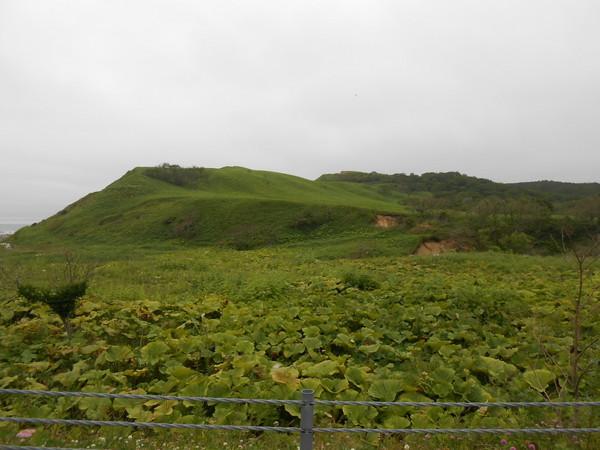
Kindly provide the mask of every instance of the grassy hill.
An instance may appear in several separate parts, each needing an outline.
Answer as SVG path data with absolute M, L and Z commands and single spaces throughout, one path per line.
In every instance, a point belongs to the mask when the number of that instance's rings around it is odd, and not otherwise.
M 162 166 L 153 168 L 135 168 L 103 190 L 86 196 L 43 222 L 21 230 L 13 238 L 14 242 L 42 244 L 61 242 L 86 243 L 140 244 L 157 241 L 192 244 L 220 244 L 242 249 L 272 244 L 359 232 L 373 232 L 376 214 L 402 215 L 407 209 L 399 203 L 400 195 L 384 195 L 373 188 L 355 183 L 322 183 L 280 173 L 251 170 L 239 167 L 227 167 L 219 169 Z
M 87 196 L 40 223 L 21 230 L 12 239 L 15 244 L 108 244 L 146 246 L 167 245 L 220 245 L 242 250 L 270 245 L 308 245 L 313 249 L 326 242 L 337 256 L 376 255 L 412 252 L 422 239 L 452 240 L 454 248 L 500 249 L 518 252 L 551 252 L 564 229 L 570 229 L 576 239 L 600 232 L 600 183 L 577 184 L 545 181 L 513 184 L 503 184 L 454 172 L 417 175 L 346 172 L 324 175 L 314 181 L 286 174 L 235 167 L 212 168 L 182 168 L 178 166 L 164 165 L 158 167 L 135 168 L 101 191 Z M 377 228 L 376 221 L 379 215 L 395 216 L 396 225 L 390 229 Z

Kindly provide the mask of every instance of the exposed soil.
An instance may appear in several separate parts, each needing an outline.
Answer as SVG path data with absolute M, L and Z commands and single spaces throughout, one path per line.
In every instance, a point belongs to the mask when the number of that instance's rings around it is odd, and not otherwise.
M 410 232 L 413 233 L 417 234 L 421 233 L 425 233 L 433 229 L 434 227 L 433 225 L 425 222 L 418 224 L 411 228 Z
M 376 215 L 376 221 L 375 226 L 379 228 L 390 229 L 388 228 L 393 228 L 399 225 L 399 218 L 395 216 L 383 215 Z
M 443 253 L 459 251 L 463 248 L 459 243 L 453 240 L 443 240 L 441 241 L 426 241 L 421 244 L 414 253 L 415 255 L 422 256 L 435 256 L 439 255 Z

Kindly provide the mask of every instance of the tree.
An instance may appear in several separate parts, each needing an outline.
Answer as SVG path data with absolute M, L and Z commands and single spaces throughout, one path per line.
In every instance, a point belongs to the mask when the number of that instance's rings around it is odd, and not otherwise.
M 598 352 L 598 344 L 600 344 L 600 330 L 596 318 L 600 312 L 600 299 L 598 295 L 598 286 L 594 286 L 589 282 L 594 280 L 593 266 L 600 258 L 600 234 L 590 234 L 588 240 L 575 240 L 571 234 L 563 230 L 561 242 L 557 243 L 565 256 L 571 260 L 576 277 L 576 284 L 572 295 L 568 301 L 571 307 L 567 315 L 547 313 L 540 324 L 541 328 L 534 332 L 548 369 L 539 369 L 530 371 L 538 376 L 547 373 L 553 381 L 559 399 L 569 398 L 578 402 L 581 398 L 582 387 L 592 395 L 597 394 L 600 388 L 597 378 L 588 376 L 600 367 L 600 358 Z M 578 427 L 584 413 L 578 408 L 574 408 L 571 427 Z M 560 410 L 560 422 L 564 420 L 565 411 Z M 544 335 L 543 329 L 552 331 L 552 335 Z M 548 400 L 551 400 L 550 394 L 544 392 Z
M 581 383 L 586 375 L 598 365 L 598 359 L 588 357 L 590 352 L 600 341 L 600 336 L 587 336 L 584 332 L 584 316 L 587 310 L 593 306 L 593 298 L 585 293 L 585 281 L 593 264 L 597 261 L 600 248 L 600 235 L 591 236 L 588 242 L 577 244 L 566 240 L 569 238 L 563 234 L 562 245 L 563 251 L 574 259 L 577 273 L 577 287 L 573 302 L 571 338 L 572 345 L 570 350 L 568 384 L 574 398 L 579 400 Z

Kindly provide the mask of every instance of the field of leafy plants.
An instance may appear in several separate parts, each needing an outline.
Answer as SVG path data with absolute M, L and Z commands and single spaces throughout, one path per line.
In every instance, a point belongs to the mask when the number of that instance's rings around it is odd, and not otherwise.
M 297 399 L 301 390 L 310 387 L 320 399 L 442 401 L 536 401 L 569 398 L 564 388 L 571 342 L 570 327 L 577 275 L 570 260 L 560 257 L 532 257 L 490 253 L 456 254 L 437 257 L 390 256 L 363 258 L 325 258 L 322 253 L 281 247 L 243 252 L 210 248 L 173 251 L 139 250 L 114 255 L 101 248 L 82 251 L 80 264 L 96 264 L 88 291 L 77 307 L 71 337 L 65 333 L 62 322 L 46 305 L 31 303 L 16 295 L 14 279 L 30 279 L 40 283 L 62 270 L 61 254 L 13 251 L 0 254 L 3 271 L 0 316 L 0 388 L 11 388 L 258 398 Z M 60 418 L 297 426 L 299 414 L 297 407 L 96 399 L 17 397 L 0 397 L 0 415 Z M 390 428 L 571 426 L 573 411 L 442 408 L 381 408 L 346 406 L 317 408 L 316 423 L 326 426 L 364 426 Z M 370 448 L 501 448 L 499 438 L 388 438 L 362 437 L 320 437 L 320 448 Z M 297 436 L 251 437 L 234 433 L 235 439 L 209 444 L 193 440 L 211 433 L 188 433 L 180 448 L 295 448 Z M 88 444 L 97 436 L 126 448 L 163 448 L 159 442 L 175 442 L 173 437 L 138 432 L 113 430 L 106 435 L 80 432 Z M 590 438 L 579 439 L 536 440 L 538 448 L 597 448 L 598 442 Z M 594 372 L 582 380 L 581 399 L 600 399 L 600 381 Z M 586 274 L 585 298 L 599 300 L 600 272 Z M 36 439 L 63 439 L 70 433 L 57 427 L 41 432 Z M 0 424 L 0 442 L 14 441 L 18 427 Z M 586 311 L 585 333 L 599 335 L 593 309 Z M 599 426 L 595 415 L 581 412 L 579 426 Z M 532 441 L 513 438 L 517 448 L 528 448 Z

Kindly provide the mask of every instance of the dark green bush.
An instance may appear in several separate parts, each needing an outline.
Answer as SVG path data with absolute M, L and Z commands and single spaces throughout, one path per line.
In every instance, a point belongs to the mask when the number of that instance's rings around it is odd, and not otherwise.
M 193 187 L 197 185 L 204 172 L 204 168 L 185 168 L 175 165 L 164 164 L 158 167 L 150 168 L 145 171 L 145 175 L 152 178 L 182 187 Z
M 514 232 L 506 236 L 501 237 L 499 240 L 502 249 L 511 251 L 515 253 L 525 253 L 532 249 L 533 239 L 525 233 L 521 232 Z
M 349 272 L 343 275 L 342 282 L 348 287 L 352 287 L 364 291 L 374 290 L 379 288 L 379 283 L 370 276 L 366 274 L 360 274 L 352 272 Z
M 326 213 L 322 212 L 318 212 L 306 211 L 296 218 L 296 219 L 292 225 L 292 228 L 304 232 L 309 232 L 314 230 L 318 228 L 326 223 L 331 220 L 330 216 Z
M 74 314 L 79 299 L 86 293 L 87 287 L 87 281 L 79 281 L 52 288 L 40 287 L 28 284 L 19 284 L 17 288 L 19 295 L 32 302 L 38 302 L 47 304 L 61 319 L 68 334 L 71 334 L 70 319 Z

